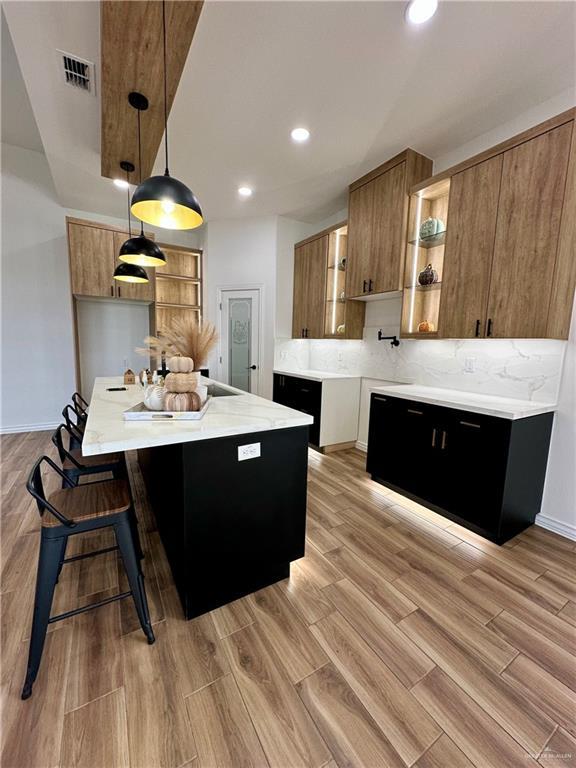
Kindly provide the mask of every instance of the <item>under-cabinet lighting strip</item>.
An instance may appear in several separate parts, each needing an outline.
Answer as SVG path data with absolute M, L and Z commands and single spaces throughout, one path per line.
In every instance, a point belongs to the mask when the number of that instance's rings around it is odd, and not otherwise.
M 338 229 L 336 232 L 335 257 L 334 265 L 333 288 L 332 320 L 331 331 L 332 335 L 336 335 L 336 317 L 338 281 L 338 270 L 340 246 L 340 232 Z
M 416 284 L 418 265 L 418 252 L 420 236 L 420 230 L 422 207 L 422 195 L 419 193 L 418 200 L 416 218 L 416 235 L 413 247 L 412 274 L 409 319 L 409 333 L 413 332 L 415 301 L 415 297 L 416 293 L 414 289 Z

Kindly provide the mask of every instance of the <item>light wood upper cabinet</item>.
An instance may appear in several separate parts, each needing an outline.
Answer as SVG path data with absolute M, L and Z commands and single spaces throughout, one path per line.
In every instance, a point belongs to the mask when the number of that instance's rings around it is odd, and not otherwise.
M 400 290 L 402 286 L 405 222 L 404 209 L 406 198 L 406 163 L 402 162 L 377 178 L 372 183 L 374 187 L 374 207 L 371 250 L 370 254 L 371 292 L 378 293 Z
M 494 242 L 502 171 L 502 154 L 454 175 L 451 179 L 448 212 L 448 227 L 444 255 L 439 326 L 444 338 L 468 338 L 484 336 Z
M 546 337 L 549 310 L 559 239 L 573 124 L 566 123 L 504 153 L 502 178 L 488 307 L 488 324 L 487 335 L 503 338 L 531 338 Z
M 347 298 L 362 297 L 372 293 L 381 293 L 401 290 L 404 270 L 405 240 L 408 207 L 407 196 L 409 187 L 427 177 L 432 169 L 432 161 L 411 150 L 406 150 L 352 184 L 349 190 L 348 255 L 346 291 Z
M 139 300 L 153 302 L 155 297 L 155 293 L 154 289 L 155 283 L 155 268 L 145 267 L 149 279 L 148 283 L 132 283 L 115 281 L 115 291 L 118 298 Z M 113 232 L 114 242 L 113 246 L 114 264 L 114 270 L 120 262 L 118 258 L 118 254 L 122 245 L 130 235 L 125 232 Z
M 293 300 L 293 338 L 323 338 L 324 332 L 324 311 L 326 291 L 326 263 L 328 247 L 328 236 L 326 235 L 295 247 L 294 295 Z
M 71 287 L 73 295 L 103 297 L 114 297 L 113 277 L 114 265 L 114 231 L 68 222 L 68 234 L 70 261 Z

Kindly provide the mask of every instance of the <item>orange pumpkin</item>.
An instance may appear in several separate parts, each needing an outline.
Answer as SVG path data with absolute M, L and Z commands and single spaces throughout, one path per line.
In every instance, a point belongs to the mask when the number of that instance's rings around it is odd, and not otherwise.
M 167 362 L 168 367 L 171 372 L 176 373 L 191 373 L 194 369 L 194 363 L 192 358 L 183 356 L 172 356 Z
M 169 373 L 166 377 L 165 382 L 165 386 L 168 392 L 184 393 L 194 391 L 198 383 L 198 373 Z

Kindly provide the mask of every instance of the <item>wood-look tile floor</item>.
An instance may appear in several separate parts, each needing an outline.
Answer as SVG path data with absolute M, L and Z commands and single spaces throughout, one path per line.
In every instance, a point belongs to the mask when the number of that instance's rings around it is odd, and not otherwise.
M 190 622 L 185 622 L 133 455 L 129 466 L 143 535 L 147 592 L 158 642 L 148 647 L 130 602 L 123 601 L 51 626 L 33 696 L 24 703 L 19 698 L 25 669 L 39 534 L 38 512 L 23 485 L 31 463 L 42 451 L 52 453 L 47 433 L 30 433 L 2 438 L 2 624 L 3 768 L 51 768 L 57 766 L 156 768 L 322 767 L 405 768 L 545 768 L 576 765 L 576 544 L 535 526 L 500 548 L 371 481 L 364 471 L 364 456 L 355 450 L 326 456 L 310 451 L 307 554 L 292 566 L 291 578 Z M 65 567 L 58 587 L 55 610 L 62 611 L 126 588 L 115 553 Z M 74 543 L 77 553 L 107 542 L 98 534 Z

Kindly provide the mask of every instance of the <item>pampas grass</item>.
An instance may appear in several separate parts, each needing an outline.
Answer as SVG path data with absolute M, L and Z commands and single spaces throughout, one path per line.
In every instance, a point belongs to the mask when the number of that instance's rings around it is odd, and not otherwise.
M 180 355 L 193 358 L 195 371 L 206 364 L 210 351 L 216 344 L 218 339 L 215 327 L 212 323 L 201 323 L 195 318 L 184 319 L 178 318 L 165 328 L 161 337 L 148 336 L 143 341 L 148 346 L 135 350 L 140 354 L 160 359 L 163 353 L 167 358 L 174 355 Z

